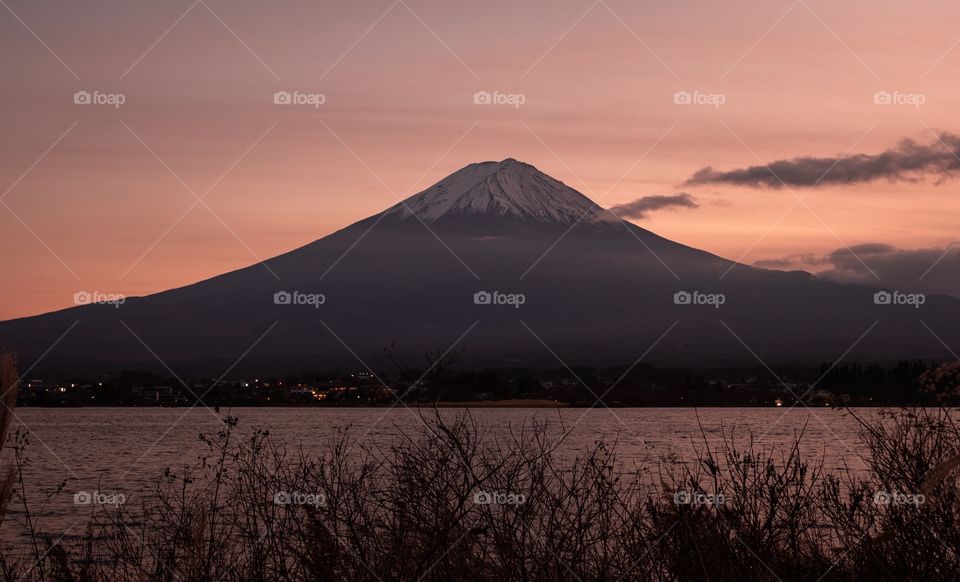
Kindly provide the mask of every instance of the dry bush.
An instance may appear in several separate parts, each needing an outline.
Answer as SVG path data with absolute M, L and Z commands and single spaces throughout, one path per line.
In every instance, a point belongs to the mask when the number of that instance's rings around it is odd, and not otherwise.
M 862 438 L 872 464 L 868 476 L 825 475 L 821 462 L 811 464 L 799 453 L 803 434 L 785 451 L 761 447 L 749 436 L 726 430 L 715 442 L 702 435 L 695 460 L 666 459 L 627 473 L 616 457 L 617 443 L 600 443 L 576 456 L 561 453 L 561 443 L 544 424 L 531 422 L 506 433 L 490 431 L 467 413 L 448 419 L 436 411 L 423 415 L 417 430 L 402 434 L 389 446 L 365 447 L 349 429 L 337 433 L 319 455 L 278 446 L 265 431 L 255 430 L 242 437 L 235 418 L 227 417 L 220 434 L 202 436 L 209 453 L 191 470 L 165 473 L 152 492 L 138 504 L 93 512 L 86 540 L 53 548 L 39 558 L 39 566 L 17 573 L 30 580 L 348 580 L 352 581 L 449 580 L 654 580 L 952 580 L 960 570 L 960 508 L 955 470 L 960 438 L 948 410 L 905 410 L 863 424 Z M 876 504 L 876 493 L 924 494 L 923 504 Z M 707 504 L 678 503 L 694 495 L 724 495 Z M 484 503 L 484 494 L 497 495 L 507 503 Z M 648 475 L 657 475 L 660 483 L 651 487 Z
M 15 355 L 9 351 L 3 349 L 0 353 L 0 453 L 2 453 L 12 423 L 18 393 L 16 363 Z M 11 498 L 16 477 L 16 471 L 11 467 L 5 467 L 0 474 L 0 524 L 6 513 L 6 509 Z

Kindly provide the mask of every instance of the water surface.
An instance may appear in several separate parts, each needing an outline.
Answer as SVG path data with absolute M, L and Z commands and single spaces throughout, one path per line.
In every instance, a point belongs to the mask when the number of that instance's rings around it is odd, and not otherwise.
M 29 463 L 25 471 L 30 506 L 45 531 L 65 531 L 70 535 L 81 532 L 91 507 L 73 503 L 77 492 L 123 493 L 129 503 L 152 488 L 167 467 L 177 474 L 209 451 L 199 438 L 200 433 L 215 434 L 224 426 L 213 410 L 200 408 L 90 408 L 58 409 L 18 408 L 16 428 L 30 430 Z M 719 408 L 628 408 L 598 409 L 472 409 L 469 413 L 493 435 L 507 436 L 507 431 L 542 421 L 554 437 L 567 434 L 560 451 L 564 456 L 585 453 L 602 440 L 613 443 L 622 468 L 633 471 L 665 459 L 674 462 L 693 459 L 706 441 L 716 446 L 723 432 L 733 432 L 743 442 L 751 433 L 757 444 L 786 451 L 803 431 L 802 454 L 813 463 L 822 459 L 826 471 L 862 470 L 864 452 L 858 437 L 858 422 L 847 412 L 835 409 Z M 237 408 L 229 413 L 239 418 L 238 433 L 242 436 L 257 428 L 267 429 L 275 440 L 322 456 L 339 430 L 347 429 L 351 438 L 362 445 L 354 450 L 361 455 L 363 448 L 390 445 L 422 428 L 422 414 L 429 418 L 430 409 L 389 408 Z M 14 522 L 23 521 L 23 508 L 15 504 L 10 514 Z M 445 419 L 464 412 L 460 409 L 441 409 Z M 869 419 L 877 413 L 877 409 L 862 409 L 856 413 Z M 11 523 L 4 526 L 4 538 L 11 535 Z

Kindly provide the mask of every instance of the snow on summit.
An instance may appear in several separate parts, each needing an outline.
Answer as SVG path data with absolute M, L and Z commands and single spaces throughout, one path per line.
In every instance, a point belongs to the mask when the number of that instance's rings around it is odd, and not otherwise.
M 499 162 L 486 162 L 471 164 L 452 174 L 422 192 L 411 197 L 385 211 L 387 215 L 398 215 L 402 218 L 409 218 L 413 213 L 425 222 L 434 222 L 446 217 L 461 216 L 506 216 L 541 222 L 572 224 L 582 219 L 588 221 L 606 212 L 587 197 L 530 165 L 510 158 Z

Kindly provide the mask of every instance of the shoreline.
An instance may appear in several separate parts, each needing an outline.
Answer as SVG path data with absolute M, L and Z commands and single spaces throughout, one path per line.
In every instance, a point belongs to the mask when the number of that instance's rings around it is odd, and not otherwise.
M 570 403 L 552 400 L 540 399 L 512 399 L 508 400 L 498 400 L 458 401 L 442 401 L 435 403 L 415 403 L 413 406 L 420 408 L 431 408 L 435 406 L 438 408 L 566 408 L 571 406 Z

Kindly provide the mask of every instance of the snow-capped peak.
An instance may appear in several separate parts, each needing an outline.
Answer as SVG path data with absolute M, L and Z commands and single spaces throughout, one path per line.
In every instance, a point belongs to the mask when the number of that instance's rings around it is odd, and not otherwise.
M 409 198 L 385 211 L 389 215 L 393 214 L 405 219 L 415 215 L 425 222 L 434 222 L 442 218 L 474 215 L 511 217 L 542 222 L 571 224 L 581 220 L 590 221 L 606 211 L 582 194 L 538 170 L 534 166 L 509 158 L 499 162 L 486 162 L 471 164 L 448 176 L 424 191 Z

